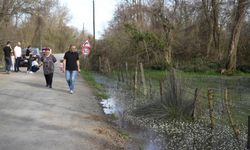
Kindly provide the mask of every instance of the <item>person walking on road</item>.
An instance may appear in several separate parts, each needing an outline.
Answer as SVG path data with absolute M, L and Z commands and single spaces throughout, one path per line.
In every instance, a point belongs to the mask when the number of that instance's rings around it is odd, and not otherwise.
M 10 43 L 12 42 L 8 41 L 5 47 L 3 48 L 5 60 L 5 69 L 7 74 L 11 73 L 10 72 L 10 68 L 12 63 L 11 60 L 11 55 L 12 49 Z
M 52 53 L 52 50 L 49 48 L 44 48 L 43 51 L 45 51 L 45 55 L 41 58 L 41 62 L 44 64 L 42 64 L 43 66 L 43 70 L 46 82 L 46 87 L 52 88 L 53 77 L 54 69 L 54 64 L 57 60 L 56 59 Z
M 69 49 L 64 55 L 63 68 L 63 72 L 65 72 L 65 75 L 67 83 L 68 84 L 70 93 L 73 94 L 75 89 L 75 83 L 77 76 L 78 72 L 82 71 L 80 69 L 79 55 L 77 51 L 76 50 L 76 46 L 74 45 L 70 45 Z
M 21 43 L 22 42 L 18 42 L 17 47 L 16 45 L 14 49 L 15 63 L 15 67 L 14 65 L 15 69 L 14 70 L 15 72 L 19 72 L 20 71 L 19 68 L 20 64 L 20 60 L 22 56 Z

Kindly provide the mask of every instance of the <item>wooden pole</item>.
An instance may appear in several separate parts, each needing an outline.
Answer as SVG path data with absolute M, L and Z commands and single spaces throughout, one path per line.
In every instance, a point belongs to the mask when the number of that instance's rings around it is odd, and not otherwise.
M 150 91 L 149 89 L 150 98 L 152 98 L 152 79 L 150 77 L 149 81 L 149 85 Z
M 93 0 L 93 49 L 95 49 L 95 1 Z
M 249 150 L 250 148 L 250 116 L 248 116 L 248 134 L 247 145 L 247 149 Z
M 140 63 L 140 67 L 141 75 L 143 86 L 143 94 L 146 95 L 147 95 L 147 90 L 145 77 L 144 72 L 143 65 L 144 64 Z
M 102 60 L 100 56 L 99 57 L 99 72 L 102 72 Z
M 126 61 L 125 65 L 126 69 L 126 78 L 125 76 L 126 80 L 127 85 L 129 82 L 128 69 L 128 63 Z
M 215 126 L 215 119 L 213 111 L 213 92 L 210 88 L 208 91 L 208 104 L 209 112 L 211 123 L 211 129 L 213 130 Z
M 194 122 L 197 118 L 197 111 L 198 101 L 197 96 L 198 98 L 198 88 L 195 89 L 194 100 L 193 107 L 192 118 Z
M 229 119 L 230 124 L 233 129 L 235 136 L 235 137 L 239 143 L 239 134 L 240 134 L 238 129 L 237 128 L 235 123 L 234 122 L 230 109 L 228 97 L 228 89 L 226 88 L 224 93 L 224 97 L 225 101 L 224 99 L 225 103 L 227 112 Z
M 213 92 L 210 88 L 208 91 L 208 102 L 209 114 L 211 123 L 210 125 L 211 131 L 211 135 L 208 139 L 208 147 L 206 149 L 212 150 L 213 148 L 213 143 L 212 145 L 213 141 L 213 132 L 215 125 L 215 120 L 213 110 L 214 112 L 213 108 L 214 110 L 213 105 Z
M 162 80 L 159 80 L 160 92 L 161 103 L 162 101 L 163 103 L 163 87 Z
M 134 89 L 136 90 L 138 87 L 137 83 L 138 85 L 138 69 L 137 64 L 135 70 L 134 83 Z

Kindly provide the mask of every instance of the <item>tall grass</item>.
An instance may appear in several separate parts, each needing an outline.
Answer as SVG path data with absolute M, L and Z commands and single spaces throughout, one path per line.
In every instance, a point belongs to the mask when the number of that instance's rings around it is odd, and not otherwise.
M 187 97 L 185 93 L 181 78 L 177 75 L 175 70 L 173 68 L 168 74 L 165 78 L 166 79 L 163 86 L 164 90 L 163 97 L 161 101 L 155 101 L 155 103 L 147 105 L 147 106 L 140 107 L 136 110 L 133 112 L 137 115 L 140 115 L 150 117 L 154 117 L 159 119 L 174 120 L 186 120 L 191 118 L 191 116 L 193 109 L 193 100 L 189 98 L 192 96 Z

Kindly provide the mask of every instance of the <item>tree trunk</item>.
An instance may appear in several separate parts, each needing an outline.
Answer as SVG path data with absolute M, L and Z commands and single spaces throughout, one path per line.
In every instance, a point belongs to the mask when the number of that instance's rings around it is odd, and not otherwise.
M 220 46 L 221 26 L 219 24 L 219 20 L 220 8 L 219 4 L 220 5 L 218 0 L 212 0 L 213 17 L 213 36 L 215 48 L 218 60 L 221 61 L 222 57 Z
M 172 30 L 174 30 L 170 28 L 172 28 L 171 25 L 170 26 L 166 27 L 168 26 L 164 26 L 165 42 L 164 52 L 165 60 L 167 65 L 171 66 L 172 62 L 172 46 L 171 46 L 173 39 Z
M 229 46 L 228 56 L 228 60 L 226 66 L 227 73 L 230 74 L 234 73 L 236 71 L 237 55 L 237 49 L 240 33 L 241 29 L 244 19 L 248 5 L 248 0 L 238 0 L 238 4 L 237 8 L 236 13 L 234 24 L 232 31 L 231 38 Z
M 169 20 L 172 18 L 168 18 L 164 13 L 164 8 L 165 2 L 166 1 L 162 0 L 160 2 L 160 8 L 158 13 L 159 13 L 162 26 L 162 27 L 164 31 L 165 44 L 164 49 L 164 54 L 165 60 L 167 65 L 170 66 L 172 65 L 172 49 L 173 33 L 174 29 L 175 19 Z M 174 7 L 177 8 L 177 6 Z M 176 3 L 175 5 L 177 5 Z
M 212 0 L 212 8 L 213 14 L 212 12 L 213 16 L 212 14 L 213 18 L 213 36 L 215 47 L 219 52 L 219 42 L 220 36 L 219 38 L 220 34 L 219 25 L 218 26 L 219 22 L 218 24 L 219 20 L 219 7 L 218 0 Z
M 203 11 L 204 11 L 206 21 L 208 25 L 208 35 L 206 47 L 206 54 L 207 52 L 206 57 L 208 58 L 210 57 L 211 49 L 211 47 L 213 39 L 213 19 L 212 21 L 211 16 L 208 8 L 208 4 L 207 0 L 202 0 Z

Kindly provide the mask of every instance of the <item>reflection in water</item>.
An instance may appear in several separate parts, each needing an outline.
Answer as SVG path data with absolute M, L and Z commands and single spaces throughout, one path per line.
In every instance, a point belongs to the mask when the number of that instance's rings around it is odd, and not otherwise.
M 113 114 L 116 112 L 115 107 L 116 109 L 115 104 L 115 102 L 113 98 L 108 98 L 110 99 L 105 99 L 100 102 L 102 105 L 104 113 L 108 115 Z
M 96 81 L 101 84 L 105 86 L 107 91 L 110 98 L 106 99 L 105 99 L 100 102 L 103 107 L 104 113 L 108 115 L 114 115 L 117 119 L 115 122 L 119 127 L 129 134 L 130 138 L 129 142 L 126 146 L 126 150 L 162 150 L 165 144 L 157 141 L 163 141 L 159 138 L 158 134 L 150 130 L 133 124 L 125 119 L 126 117 L 127 108 L 128 104 L 134 103 L 133 102 L 133 98 L 131 97 L 131 93 L 121 90 L 114 81 L 109 78 L 99 75 L 95 74 Z
M 122 108 L 121 101 L 119 101 L 113 97 L 112 97 L 108 99 L 105 99 L 100 102 L 103 107 L 103 109 L 104 113 L 108 115 L 113 114 L 117 117 L 116 124 L 120 127 L 128 132 L 130 136 L 132 139 L 129 143 L 126 148 L 128 150 L 139 150 L 137 149 L 146 150 L 160 150 L 161 148 L 157 144 L 152 141 L 154 141 L 156 137 L 156 133 L 153 132 L 147 129 L 142 128 L 138 126 L 133 125 L 124 119 L 123 113 L 124 109 Z

